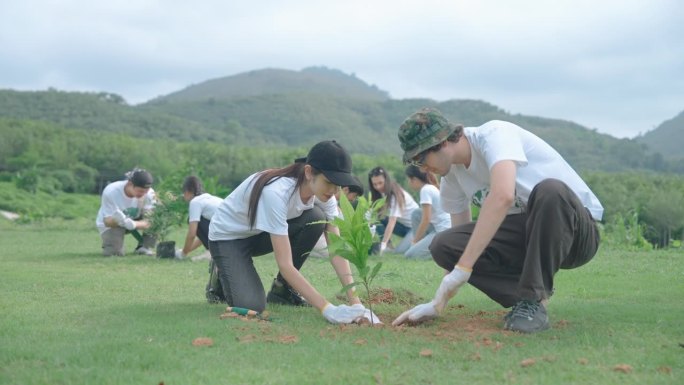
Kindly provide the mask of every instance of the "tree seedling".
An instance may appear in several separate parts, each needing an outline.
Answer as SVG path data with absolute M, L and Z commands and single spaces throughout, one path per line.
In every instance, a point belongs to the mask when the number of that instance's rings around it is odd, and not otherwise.
M 333 233 L 328 233 L 328 247 L 330 256 L 338 255 L 346 259 L 355 266 L 358 273 L 358 279 L 342 288 L 343 292 L 361 284 L 365 288 L 369 299 L 368 306 L 371 312 L 371 324 L 375 324 L 373 317 L 372 304 L 370 300 L 370 289 L 372 282 L 382 267 L 382 261 L 371 267 L 368 263 L 369 253 L 374 241 L 374 235 L 371 230 L 370 226 L 377 222 L 377 214 L 384 204 L 384 198 L 375 201 L 370 204 L 370 194 L 368 199 L 362 196 L 358 198 L 356 209 L 350 203 L 345 194 L 340 194 L 340 207 L 342 216 L 334 218 L 330 223 L 338 228 L 340 232 L 339 236 Z

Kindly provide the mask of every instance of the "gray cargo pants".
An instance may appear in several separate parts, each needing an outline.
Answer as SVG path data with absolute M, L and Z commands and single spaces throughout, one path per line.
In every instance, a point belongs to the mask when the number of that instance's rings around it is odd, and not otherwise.
M 155 237 L 145 234 L 141 234 L 134 229 L 135 233 L 120 227 L 113 227 L 115 228 L 110 228 L 101 234 L 102 242 L 102 248 L 103 256 L 121 256 L 125 255 L 124 242 L 124 238 L 127 233 L 132 234 L 138 242 L 137 247 L 143 246 L 149 249 L 153 249 L 156 243 Z
M 270 253 L 273 249 L 269 233 L 265 232 L 243 239 L 220 241 L 209 241 L 209 249 L 217 269 L 225 300 L 231 306 L 242 307 L 260 312 L 264 310 L 266 305 L 265 291 L 252 259 L 254 257 Z M 299 270 L 302 266 L 325 229 L 325 224 L 308 224 L 312 222 L 325 220 L 325 215 L 319 207 L 314 206 L 314 208 L 304 211 L 302 215 L 287 221 L 294 268 Z M 285 282 L 279 272 L 278 278 Z
M 469 283 L 503 306 L 508 307 L 515 305 L 521 299 L 540 300 L 549 298 L 553 292 L 553 277 L 560 268 L 569 269 L 579 267 L 592 259 L 598 248 L 600 240 L 598 229 L 591 215 L 573 191 L 564 183 L 555 179 L 545 179 L 536 186 L 530 194 L 526 213 L 507 216 L 486 249 L 476 262 Z M 459 260 L 474 229 L 475 221 L 438 233 L 431 244 L 430 250 L 435 262 L 444 269 L 451 271 Z

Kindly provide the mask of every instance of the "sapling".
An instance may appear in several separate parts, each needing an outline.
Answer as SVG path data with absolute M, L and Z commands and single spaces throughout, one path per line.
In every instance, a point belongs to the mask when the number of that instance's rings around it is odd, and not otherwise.
M 328 232 L 328 248 L 331 256 L 338 255 L 346 259 L 357 268 L 359 280 L 343 287 L 343 292 L 361 284 L 365 288 L 369 299 L 368 304 L 371 314 L 371 324 L 374 324 L 372 306 L 370 298 L 370 289 L 372 282 L 382 267 L 382 261 L 371 267 L 368 263 L 369 252 L 374 241 L 374 235 L 369 227 L 377 221 L 377 214 L 384 204 L 384 198 L 375 201 L 370 203 L 370 194 L 368 199 L 362 196 L 358 197 L 356 209 L 352 206 L 345 194 L 340 194 L 340 207 L 342 216 L 334 218 L 330 223 L 339 229 L 340 235 Z
M 149 221 L 150 225 L 145 232 L 150 235 L 154 236 L 158 242 L 158 256 L 169 257 L 173 257 L 173 251 L 175 251 L 175 242 L 167 247 L 172 251 L 165 250 L 161 256 L 159 246 L 164 244 L 173 227 L 179 225 L 182 221 L 183 215 L 184 203 L 179 200 L 177 196 L 168 191 L 162 193 L 158 193 L 156 199 L 156 203 L 153 209 L 146 214 L 146 219 Z

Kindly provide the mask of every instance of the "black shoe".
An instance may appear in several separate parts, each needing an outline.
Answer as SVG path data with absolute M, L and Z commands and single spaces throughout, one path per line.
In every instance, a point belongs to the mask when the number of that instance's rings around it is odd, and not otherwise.
M 211 304 L 216 303 L 225 303 L 227 302 L 224 296 L 223 291 L 218 275 L 218 270 L 212 259 L 209 264 L 209 275 L 210 273 L 209 281 L 206 286 L 205 291 L 207 302 Z
M 287 283 L 276 278 L 273 283 L 271 289 L 268 294 L 266 300 L 267 303 L 296 306 L 311 306 L 302 296 L 293 289 Z
M 524 333 L 534 333 L 548 329 L 550 326 L 547 313 L 545 307 L 540 302 L 525 300 L 521 300 L 514 306 L 512 311 L 504 317 L 505 321 L 504 329 Z

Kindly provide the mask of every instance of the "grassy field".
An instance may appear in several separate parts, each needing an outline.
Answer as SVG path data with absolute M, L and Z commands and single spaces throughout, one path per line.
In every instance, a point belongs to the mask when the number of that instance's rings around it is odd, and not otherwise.
M 161 260 L 139 256 L 104 258 L 99 255 L 100 239 L 91 222 L 64 222 L 19 226 L 0 221 L 0 384 L 390 384 L 683 384 L 684 376 L 684 253 L 677 251 L 631 252 L 602 249 L 593 261 L 580 269 L 557 274 L 555 295 L 549 308 L 553 329 L 534 335 L 520 335 L 501 331 L 503 309 L 469 286 L 460 291 L 441 319 L 416 327 L 330 326 L 314 309 L 271 307 L 271 323 L 219 318 L 225 307 L 204 303 L 207 262 Z M 385 289 L 375 310 L 387 324 L 411 304 L 431 298 L 442 274 L 433 262 L 410 261 L 388 254 L 376 286 Z M 340 286 L 327 260 L 311 258 L 302 271 L 323 294 L 336 304 Z M 255 259 L 267 288 L 277 269 L 272 255 Z M 192 346 L 196 337 L 212 338 L 213 346 Z M 180 230 L 173 235 L 177 241 L 183 239 Z

